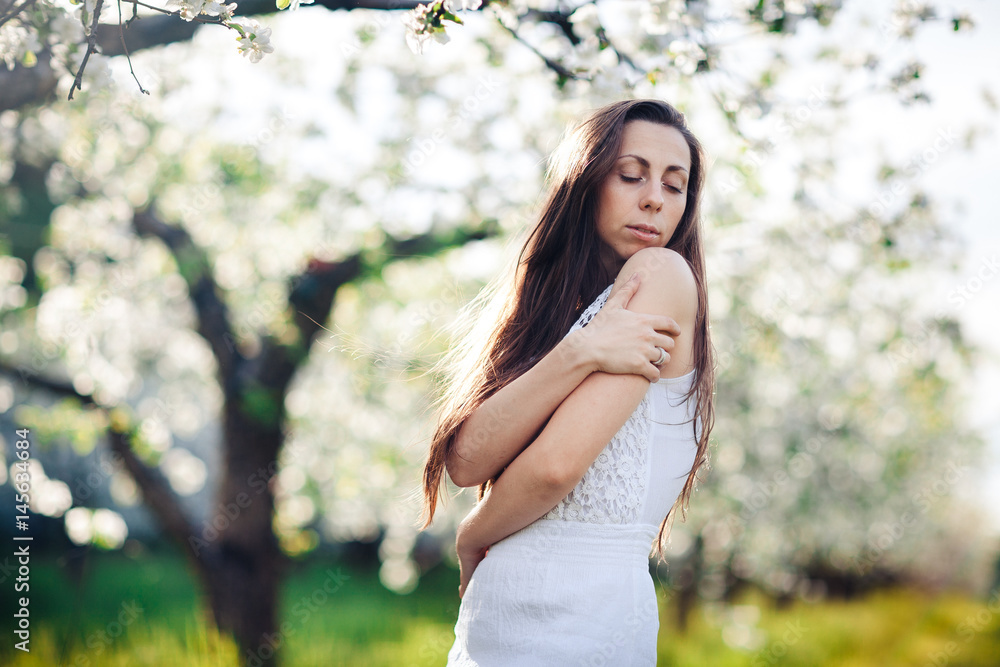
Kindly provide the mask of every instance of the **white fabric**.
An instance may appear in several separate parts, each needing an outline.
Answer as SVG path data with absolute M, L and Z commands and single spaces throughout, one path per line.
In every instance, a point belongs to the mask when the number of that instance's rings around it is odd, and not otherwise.
M 695 458 L 696 442 L 692 426 L 695 402 L 684 397 L 694 379 L 694 371 L 684 376 L 653 383 L 635 411 L 600 454 L 577 485 L 549 514 L 492 546 L 476 570 L 462 600 L 448 661 L 449 667 L 655 666 L 658 608 L 647 559 L 661 523 L 681 491 Z M 610 287 L 582 313 L 571 332 L 590 322 L 607 300 Z

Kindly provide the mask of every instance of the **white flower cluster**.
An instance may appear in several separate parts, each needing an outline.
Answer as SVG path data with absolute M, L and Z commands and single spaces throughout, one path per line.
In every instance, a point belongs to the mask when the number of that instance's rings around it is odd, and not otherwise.
M 202 15 L 218 18 L 222 24 L 238 33 L 238 50 L 253 63 L 259 62 L 265 54 L 272 53 L 274 49 L 270 42 L 271 29 L 262 27 L 258 21 L 248 18 L 234 18 L 237 3 L 219 2 L 215 0 L 168 0 L 167 7 L 177 12 L 182 20 L 191 21 Z M 311 2 L 313 0 L 277 0 L 276 5 L 280 10 L 289 7 L 293 10 L 298 8 L 300 4 Z
M 232 20 L 230 25 L 235 26 L 242 36 L 238 40 L 239 50 L 244 56 L 248 56 L 251 62 L 255 63 L 260 61 L 265 54 L 273 52 L 273 47 L 270 43 L 271 28 L 263 28 L 255 19 L 241 18 Z
M 76 76 L 87 49 L 86 37 L 97 7 L 97 0 L 70 0 L 71 5 L 60 0 L 38 0 L 32 4 L 32 12 L 26 11 L 7 18 L 0 25 L 0 61 L 10 70 L 17 66 L 32 67 L 37 63 L 37 54 L 47 50 L 51 53 L 52 61 L 65 75 Z M 262 27 L 258 21 L 248 18 L 234 18 L 238 4 L 225 0 L 167 0 L 163 12 L 174 13 L 184 21 L 199 21 L 220 24 L 238 33 L 238 51 L 255 63 L 274 50 L 271 40 L 271 29 Z M 107 58 L 92 52 L 83 76 L 88 83 L 100 87 L 110 83 L 110 71 Z M 295 10 L 304 4 L 311 4 L 315 0 L 275 0 L 276 8 Z M 463 7 L 479 4 L 479 0 L 462 0 Z
M 580 38 L 580 43 L 563 58 L 562 65 L 589 84 L 585 89 L 591 95 L 596 95 L 598 99 L 612 98 L 619 93 L 623 85 L 627 88 L 631 88 L 643 77 L 636 69 L 621 60 L 617 52 L 601 39 L 606 37 L 604 27 L 597 5 L 585 3 L 569 16 L 574 32 Z
M 418 54 L 422 53 L 425 43 L 431 39 L 443 44 L 448 42 L 450 38 L 444 30 L 436 30 L 431 22 L 433 16 L 429 5 L 420 4 L 403 18 L 406 29 L 406 43 L 413 52 Z
M 453 11 L 477 9 L 481 4 L 481 0 L 460 0 L 456 7 L 448 0 L 439 0 L 428 5 L 420 4 L 405 15 L 403 20 L 406 28 L 406 43 L 413 52 L 418 54 L 422 53 L 424 45 L 431 40 L 444 44 L 451 40 L 444 27 L 444 21 L 462 24 L 461 20 Z
M 0 26 L 0 58 L 10 70 L 16 66 L 33 67 L 37 62 L 37 54 L 46 49 L 50 50 L 53 66 L 71 76 L 75 76 L 86 50 L 85 41 L 85 25 L 88 12 L 93 12 L 95 0 L 88 0 L 73 10 L 65 6 L 59 6 L 49 2 L 39 2 L 35 4 L 36 12 L 29 17 L 24 15 L 14 17 Z M 102 88 L 110 84 L 110 70 L 107 59 L 99 54 L 92 54 L 85 73 L 85 81 L 97 88 Z
M 11 21 L 0 26 L 0 57 L 6 64 L 8 69 L 13 69 L 16 63 L 23 62 L 30 63 L 31 59 L 40 48 L 40 42 L 37 32 L 15 22 Z
M 224 22 L 231 21 L 237 7 L 236 3 L 222 4 L 213 0 L 209 1 L 203 0 L 169 0 L 167 7 L 176 11 L 183 20 L 191 21 L 201 14 L 213 17 L 217 17 Z

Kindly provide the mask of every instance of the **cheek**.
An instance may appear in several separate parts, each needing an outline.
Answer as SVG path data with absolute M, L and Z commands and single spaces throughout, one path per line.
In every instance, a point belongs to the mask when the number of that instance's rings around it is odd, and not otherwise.
M 614 227 L 617 219 L 621 217 L 625 206 L 623 194 L 612 185 L 603 187 L 598 198 L 597 207 L 597 223 L 599 228 L 610 229 Z
M 625 205 L 631 200 L 636 199 L 636 189 L 635 184 L 626 183 L 617 178 L 613 178 L 608 180 L 602 188 L 602 196 L 612 208 L 619 208 Z
M 686 209 L 687 201 L 687 196 L 679 196 L 675 198 L 674 207 L 675 216 L 678 220 L 682 217 Z

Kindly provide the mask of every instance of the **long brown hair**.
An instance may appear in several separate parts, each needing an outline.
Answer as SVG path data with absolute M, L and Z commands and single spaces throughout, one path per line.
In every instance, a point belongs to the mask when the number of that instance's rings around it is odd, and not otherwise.
M 689 146 L 691 163 L 685 211 L 667 246 L 686 258 L 696 278 L 699 303 L 694 348 L 696 380 L 689 393 L 696 396 L 696 418 L 692 421 L 698 448 L 695 460 L 679 498 L 661 526 L 657 545 L 660 552 L 676 507 L 684 514 L 699 468 L 706 462 L 709 437 L 714 421 L 714 361 L 709 329 L 705 266 L 699 210 L 700 196 L 705 175 L 701 145 L 687 127 L 682 113 L 664 101 L 643 99 L 620 101 L 601 108 L 568 133 L 550 159 L 547 177 L 550 188 L 538 222 L 531 230 L 518 256 L 512 281 L 494 299 L 493 313 L 481 313 L 477 337 L 467 336 L 452 359 L 424 474 L 425 527 L 431 523 L 443 484 L 446 459 L 464 420 L 491 395 L 523 373 L 558 344 L 578 316 L 614 279 L 600 260 L 601 244 L 596 228 L 596 213 L 600 188 L 618 158 L 626 123 L 643 120 L 678 129 Z M 480 500 L 496 476 L 479 487 Z

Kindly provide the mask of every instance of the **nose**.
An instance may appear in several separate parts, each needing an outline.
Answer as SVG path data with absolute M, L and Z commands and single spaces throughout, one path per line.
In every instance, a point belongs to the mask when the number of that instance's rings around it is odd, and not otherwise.
M 657 213 L 661 210 L 664 203 L 661 186 L 657 181 L 648 185 L 643 191 L 640 203 L 640 207 L 645 211 Z

